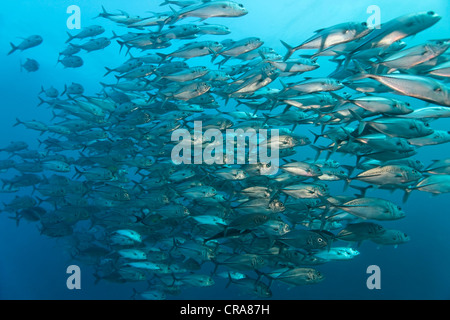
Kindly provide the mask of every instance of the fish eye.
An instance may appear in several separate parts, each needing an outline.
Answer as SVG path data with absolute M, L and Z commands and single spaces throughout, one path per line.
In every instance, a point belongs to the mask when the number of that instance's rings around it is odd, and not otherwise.
M 360 24 L 363 26 L 367 26 L 367 24 L 368 23 L 364 22 Z
M 435 15 L 435 12 L 433 11 L 430 11 L 426 14 L 433 16 L 431 15 Z
M 239 7 L 243 8 L 243 5 L 242 4 L 238 4 Z
M 322 238 L 318 238 L 317 240 L 320 244 L 323 240 Z

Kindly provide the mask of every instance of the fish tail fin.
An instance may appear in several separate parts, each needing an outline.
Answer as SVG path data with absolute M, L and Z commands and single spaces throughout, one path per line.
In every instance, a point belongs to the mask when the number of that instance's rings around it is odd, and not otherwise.
M 19 47 L 15 46 L 11 41 L 10 43 L 11 47 L 12 47 L 10 51 L 9 51 L 7 55 L 9 55 L 16 51 L 18 48 Z
M 120 48 L 119 53 L 120 53 L 124 45 L 126 46 L 126 43 L 123 41 L 118 40 L 116 41 L 120 46 Z
M 373 77 L 373 74 L 372 74 L 368 72 L 362 67 L 360 63 L 355 60 L 353 60 L 355 66 L 359 72 L 359 74 L 352 76 L 349 77 L 348 80 L 353 81 L 360 80 Z M 344 67 L 345 69 L 348 65 L 348 61 L 346 58 L 346 63 Z
M 100 18 L 98 17 L 109 18 L 107 17 L 111 16 L 111 14 L 107 12 L 103 5 L 101 6 L 102 8 L 102 12 L 97 15 L 96 17 L 92 18 L 93 19 Z
M 405 188 L 404 190 L 404 194 L 402 200 L 403 203 L 406 203 L 410 195 L 410 193 L 414 190 L 411 188 Z
M 330 95 L 338 101 L 338 103 L 335 107 L 335 109 L 337 109 L 347 103 L 348 103 L 348 99 L 341 96 L 333 92 L 330 92 Z
M 38 204 L 38 206 L 42 204 L 43 201 L 44 203 L 44 200 L 36 196 L 35 198 L 38 200 L 37 206 Z
M 134 223 L 138 224 L 139 223 L 145 224 L 144 221 L 144 220 L 146 217 L 144 213 L 143 212 L 141 217 L 137 216 L 139 215 L 134 215 L 133 213 L 133 217 L 137 219 L 136 220 Z
M 233 283 L 233 280 L 229 271 L 228 272 L 228 281 L 225 287 L 226 288 L 228 288 L 230 285 L 231 284 Z
M 315 144 L 317 140 L 321 137 L 322 137 L 322 134 L 317 134 L 310 130 L 309 130 L 314 136 L 315 138 L 313 143 Z
M 355 168 L 354 166 L 348 165 L 340 165 L 348 171 L 348 176 L 351 176 Z
M 76 172 L 73 177 L 72 179 L 76 177 L 79 178 L 77 177 L 81 177 L 82 173 L 82 171 L 80 171 L 77 167 L 74 167 L 74 168 Z
M 282 86 L 282 91 L 281 89 L 280 93 L 284 93 L 285 92 L 289 89 L 287 84 L 285 83 L 280 79 L 279 80 L 279 81 Z
M 213 63 L 214 61 L 220 54 L 212 50 L 209 50 L 213 52 L 211 55 L 212 55 L 211 61 L 209 62 Z
M 129 51 L 128 55 L 129 55 L 131 60 L 136 60 L 136 59 Z
M 171 6 L 169 6 L 169 7 L 173 14 L 163 21 L 164 24 L 171 23 L 169 24 L 174 24 L 176 22 L 180 19 L 180 16 L 178 12 Z
M 41 101 L 40 102 L 38 105 L 39 106 L 45 103 L 47 103 L 47 101 L 46 101 L 40 97 L 37 98 Z
M 215 64 L 218 65 L 219 68 L 221 68 L 223 64 L 225 64 L 231 57 L 232 56 L 228 56 L 226 57 L 219 62 Z M 211 63 L 213 61 L 212 59 Z M 216 56 L 217 58 L 217 55 Z M 215 60 L 215 57 L 214 58 Z
M 342 63 L 344 63 L 344 67 L 347 67 L 352 57 L 352 53 L 348 53 L 344 51 L 335 50 L 331 50 L 339 56 L 343 56 L 345 58 L 341 59 L 337 59 L 337 57 L 336 57 L 329 61 L 331 61 L 337 63 L 338 63 L 338 70 L 342 65 Z
M 67 91 L 67 86 L 68 85 L 64 84 L 64 89 L 60 96 L 63 96 Z
M 133 293 L 130 298 L 130 299 L 135 300 L 136 300 L 136 297 L 138 294 L 137 290 L 134 288 L 132 288 L 133 292 Z
M 349 109 L 349 111 L 355 119 L 359 122 L 358 133 L 359 134 L 360 134 L 364 131 L 366 124 L 366 122 L 356 113 L 353 110 Z
M 19 223 L 22 217 L 21 215 L 20 217 L 16 211 L 16 216 L 14 217 L 10 217 L 8 218 L 12 219 L 16 221 L 16 227 L 19 227 Z
M 346 191 L 348 189 L 350 182 L 351 184 L 352 178 L 349 177 L 344 180 L 344 184 L 343 191 Z
M 270 114 L 263 113 L 262 114 L 265 119 L 263 125 L 265 125 L 270 119 L 275 118 L 275 117 L 268 115 Z
M 164 62 L 167 58 L 168 56 L 168 54 L 159 53 L 155 53 L 163 59 Z
M 111 40 L 115 39 L 119 37 L 114 31 L 112 31 L 113 35 L 110 39 Z
M 254 269 L 254 270 L 258 277 L 257 278 L 255 281 L 256 282 L 260 281 L 260 279 L 264 276 L 265 276 L 270 279 L 271 279 L 271 277 L 263 272 L 256 269 Z
M 67 39 L 65 43 L 67 43 L 71 41 L 76 37 L 74 36 L 73 36 L 68 32 L 66 32 L 69 38 Z
M 158 29 L 157 33 L 158 31 L 158 33 L 161 32 L 161 31 L 165 25 L 166 24 L 166 20 L 162 21 L 157 21 Z
M 314 149 L 316 151 L 316 155 L 314 161 L 317 161 L 321 155 L 323 151 L 327 150 L 327 148 L 326 147 L 316 146 L 314 145 L 310 145 L 310 147 Z
M 353 52 L 349 52 L 351 53 L 348 53 L 344 55 L 344 59 L 343 64 L 344 62 L 343 68 L 346 69 L 350 63 L 350 62 L 352 59 L 354 53 Z M 357 63 L 355 62 L 357 61 L 353 60 L 354 63 Z M 342 61 L 341 64 L 339 65 L 342 65 Z
M 362 193 L 358 194 L 355 194 L 355 196 L 363 198 L 366 196 L 366 193 L 368 189 L 373 188 L 373 186 L 371 185 L 364 187 L 358 186 L 354 186 L 350 185 L 351 188 L 358 190 Z
M 104 78 L 106 76 L 113 71 L 113 70 L 107 67 L 104 68 L 108 71 L 104 74 Z
M 18 124 L 23 124 L 23 122 L 17 118 L 16 119 L 16 123 L 12 126 L 14 127 L 20 125 Z
M 323 231 L 325 229 L 326 223 L 329 221 L 327 220 L 331 218 L 334 216 L 328 216 L 326 215 L 330 212 L 330 208 L 333 204 L 327 200 L 325 199 L 326 200 L 321 199 L 325 205 L 325 208 L 320 215 L 320 219 L 321 223 L 319 229 L 321 231 Z M 331 245 L 331 243 L 328 244 Z M 320 197 L 323 198 L 325 197 Z
M 283 61 L 286 61 L 296 50 L 288 44 L 282 40 L 279 41 L 284 45 L 282 46 L 285 46 L 288 51 L 285 56 L 284 55 Z

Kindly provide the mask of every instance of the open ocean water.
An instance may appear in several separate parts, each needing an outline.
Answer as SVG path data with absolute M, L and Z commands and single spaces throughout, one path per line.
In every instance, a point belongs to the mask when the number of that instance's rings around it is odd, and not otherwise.
M 104 18 L 93 19 L 102 11 L 102 4 L 108 12 L 118 14 L 120 9 L 132 15 L 151 16 L 153 12 L 170 12 L 169 6 L 158 6 L 162 1 L 111 0 L 106 2 L 98 1 L 31 1 L 19 0 L 2 3 L 0 14 L 0 65 L 1 73 L 0 148 L 7 146 L 11 141 L 25 141 L 31 150 L 45 151 L 44 145 L 39 145 L 38 139 L 42 141 L 51 136 L 62 139 L 59 135 L 30 130 L 23 125 L 13 126 L 18 118 L 22 121 L 38 120 L 50 124 L 62 119 L 52 119 L 52 108 L 47 104 L 39 105 L 38 96 L 49 99 L 40 93 L 42 85 L 46 89 L 52 86 L 62 93 L 65 84 L 82 83 L 86 95 L 94 96 L 103 90 L 100 82 L 111 84 L 118 82 L 111 74 L 104 78 L 105 67 L 115 68 L 129 58 L 114 39 L 105 49 L 91 52 L 82 51 L 78 54 L 85 63 L 79 68 L 65 68 L 58 62 L 58 54 L 66 47 L 67 33 L 76 34 L 80 30 L 69 30 L 66 23 L 71 14 L 66 12 L 68 6 L 75 5 L 81 9 L 81 28 L 95 24 L 103 26 L 106 31 L 98 37 L 111 37 L 113 29 L 118 35 L 146 30 L 128 29 Z M 326 277 L 318 284 L 293 286 L 274 280 L 271 285 L 272 299 L 281 300 L 388 299 L 434 299 L 445 300 L 450 298 L 450 279 L 448 267 L 450 263 L 450 226 L 449 192 L 434 196 L 427 192 L 413 191 L 406 203 L 402 203 L 403 191 L 372 188 L 367 191 L 367 196 L 383 198 L 398 204 L 406 214 L 406 218 L 390 221 L 373 221 L 387 228 L 401 230 L 410 237 L 410 241 L 398 246 L 378 244 L 364 240 L 359 246 L 351 245 L 361 253 L 348 261 L 331 261 L 313 267 Z M 96 283 L 95 266 L 72 259 L 73 249 L 67 237 L 50 237 L 39 233 L 39 223 L 21 219 L 19 225 L 12 218 L 16 213 L 0 210 L 0 299 L 131 299 L 134 289 L 143 293 L 149 285 L 146 280 L 121 283 L 108 282 L 104 279 Z M 436 24 L 414 36 L 403 39 L 409 47 L 434 39 L 448 39 L 450 35 L 450 3 L 446 0 L 413 1 L 409 0 L 350 1 L 241 0 L 249 14 L 238 17 L 211 17 L 204 22 L 225 25 L 232 31 L 226 35 L 203 35 L 197 39 L 172 40 L 172 45 L 164 49 L 152 49 L 143 53 L 156 52 L 169 53 L 188 42 L 206 40 L 242 39 L 248 37 L 258 37 L 283 57 L 287 51 L 280 40 L 295 46 L 312 36 L 315 30 L 349 21 L 364 22 L 373 14 L 366 9 L 373 4 L 379 8 L 381 23 L 409 13 L 433 10 L 443 18 Z M 215 284 L 207 287 L 186 286 L 176 295 L 167 294 L 166 299 L 221 299 L 260 299 L 245 293 L 236 285 L 227 286 L 228 278 L 214 277 Z M 414 159 L 420 159 L 427 167 L 434 160 L 450 158 L 448 143 L 418 148 Z M 0 193 L 0 203 L 8 204 L 17 196 L 31 195 L 37 200 L 47 198 L 31 187 L 22 187 L 15 193 Z M 334 71 L 336 65 L 328 61 L 331 57 L 318 57 L 320 68 L 296 77 L 324 77 Z M 11 49 L 10 42 L 17 45 L 25 38 L 34 34 L 42 36 L 43 42 L 38 46 L 6 55 Z M 81 275 L 81 289 L 69 290 L 66 284 L 68 265 L 80 265 Z M 368 266 L 379 266 L 381 289 L 368 289 Z M 356 191 L 350 188 L 343 192 L 344 181 L 327 181 L 331 195 L 353 195 Z M 312 148 L 303 145 L 292 158 L 299 161 L 314 157 L 316 153 Z M 315 140 L 309 130 L 320 133 L 320 126 L 297 125 L 296 132 Z M 190 66 L 204 65 L 212 69 L 218 67 L 211 63 L 209 56 L 187 60 Z M 430 122 L 434 130 L 450 130 L 450 120 L 444 118 Z M 418 99 L 397 95 L 398 99 L 409 102 L 413 109 L 425 107 L 428 103 Z M 29 58 L 39 61 L 39 70 L 30 73 L 20 67 Z M 355 165 L 355 157 L 334 153 L 331 158 L 343 164 Z M 0 178 L 6 181 L 21 173 L 11 168 L 0 173 Z M 224 99 L 216 97 L 222 111 L 233 111 L 235 104 L 231 101 L 225 106 Z M 75 172 L 72 165 L 70 173 L 38 172 L 38 176 L 58 174 L 72 178 Z M 210 274 L 214 266 L 210 261 L 202 264 L 202 273 Z M 188 17 L 176 23 L 199 23 L 197 18 Z M 297 50 L 292 57 L 302 54 L 311 55 L 316 50 Z M 82 220 L 76 226 L 88 230 L 89 220 Z M 280 82 L 276 79 L 268 87 L 282 89 Z M 326 146 L 330 141 L 320 137 L 316 145 Z M 332 246 L 347 246 L 346 242 L 337 240 Z M 0 153 L 0 159 L 7 159 L 10 154 L 4 151 Z M 139 50 L 133 48 L 129 51 L 135 56 L 141 55 Z M 42 205 L 50 211 L 53 207 L 45 200 Z M 336 93 L 355 92 L 350 89 L 346 88 Z M 244 272 L 255 278 L 256 274 L 251 270 Z M 239 63 L 232 59 L 223 65 Z M 347 125 L 357 128 L 357 121 Z M 73 44 L 87 41 L 74 39 Z M 267 284 L 268 280 L 263 276 L 261 281 Z M 20 162 L 20 158 L 15 155 L 14 160 Z M 354 185 L 367 185 L 357 181 Z M 158 280 L 149 276 L 150 282 Z M 226 269 L 219 265 L 219 272 Z M 340 229 L 330 231 L 336 234 Z

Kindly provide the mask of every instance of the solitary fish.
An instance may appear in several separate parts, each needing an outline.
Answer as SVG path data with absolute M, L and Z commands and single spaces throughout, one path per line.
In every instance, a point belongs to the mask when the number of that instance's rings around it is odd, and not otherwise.
M 84 62 L 82 58 L 78 56 L 72 55 L 68 56 L 63 57 L 65 58 L 59 59 L 58 60 L 58 64 L 59 62 L 64 65 L 65 68 L 78 68 L 82 66 L 83 66 Z
M 33 35 L 29 37 L 24 39 L 18 46 L 16 46 L 12 43 L 10 43 L 12 48 L 10 52 L 7 54 L 9 55 L 16 51 L 16 50 L 20 50 L 22 51 L 39 45 L 43 42 L 43 38 L 41 36 L 37 35 Z
M 27 58 L 26 62 L 22 64 L 21 65 L 21 70 L 24 69 L 28 71 L 29 72 L 36 72 L 39 68 L 39 64 L 36 60 Z

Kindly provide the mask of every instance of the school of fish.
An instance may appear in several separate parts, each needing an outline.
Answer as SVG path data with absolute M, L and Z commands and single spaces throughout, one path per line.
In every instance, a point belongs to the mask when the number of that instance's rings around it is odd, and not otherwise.
M 244 5 L 231 1 L 167 0 L 160 4 L 166 11 L 142 17 L 131 15 L 122 10 L 112 13 L 103 8 L 96 20 L 107 19 L 121 27 L 124 33 L 107 37 L 103 25 L 92 25 L 70 33 L 57 62 L 67 68 L 80 68 L 90 52 L 115 45 L 124 62 L 118 66 L 105 66 L 106 73 L 98 78 L 104 89 L 96 95 L 85 95 L 83 85 L 76 83 L 66 85 L 62 93 L 52 86 L 43 86 L 38 100 L 54 115 L 51 123 L 19 118 L 16 124 L 39 133 L 39 150 L 29 150 L 27 142 L 15 141 L 1 148 L 0 168 L 4 174 L 14 172 L 14 177 L 2 178 L 1 193 L 30 193 L 14 197 L 2 208 L 19 227 L 22 220 L 36 223 L 42 235 L 65 239 L 73 262 L 94 266 L 96 280 L 119 283 L 148 282 L 148 290 L 130 293 L 134 299 L 170 299 L 189 287 L 211 287 L 221 277 L 250 297 L 271 298 L 273 281 L 294 287 L 319 283 L 327 276 L 318 270 L 322 264 L 338 260 L 350 260 L 359 254 L 358 247 L 365 240 L 381 245 L 398 245 L 409 241 L 409 236 L 400 230 L 389 228 L 389 221 L 407 217 L 400 204 L 368 195 L 370 188 L 403 190 L 405 202 L 413 192 L 423 191 L 436 195 L 450 192 L 450 158 L 445 156 L 428 165 L 415 158 L 418 148 L 450 142 L 450 131 L 432 129 L 432 121 L 450 117 L 450 55 L 446 52 L 450 45 L 450 38 L 436 39 L 408 47 L 404 40 L 437 24 L 442 17 L 433 11 L 408 14 L 372 27 L 363 22 L 347 22 L 318 30 L 309 38 L 296 44 L 281 42 L 287 51 L 276 52 L 257 37 L 217 41 L 201 39 L 230 34 L 228 26 L 203 22 L 211 17 L 237 18 L 248 13 Z M 175 130 L 184 128 L 192 133 L 194 121 L 202 121 L 203 129 L 279 129 L 279 170 L 273 175 L 261 174 L 266 163 L 246 164 L 180 164 L 172 162 L 171 153 L 176 143 L 170 137 Z M 33 35 L 14 45 L 9 54 L 30 49 L 43 43 L 42 36 Z M 322 77 L 307 77 L 307 73 L 320 68 L 323 59 L 336 64 L 336 71 Z M 336 182 L 359 191 L 356 195 L 330 195 L 330 186 Z M 31 72 L 39 69 L 38 61 L 29 59 L 21 67 Z M 205 137 L 191 143 L 205 150 L 211 143 Z M 302 149 L 312 147 L 316 153 L 316 158 L 303 158 Z M 332 159 L 336 153 L 348 156 L 345 165 Z M 209 65 L 196 65 L 195 61 L 206 57 Z M 415 108 L 416 101 L 425 107 Z

